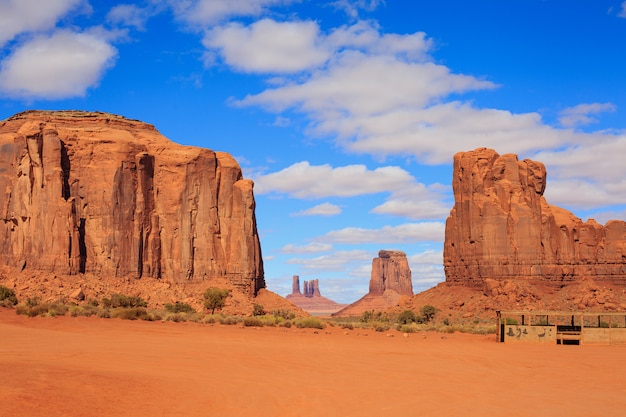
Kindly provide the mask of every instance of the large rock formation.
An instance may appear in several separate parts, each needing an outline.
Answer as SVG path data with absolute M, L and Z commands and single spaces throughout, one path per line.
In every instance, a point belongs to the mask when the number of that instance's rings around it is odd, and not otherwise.
M 408 297 L 413 296 L 412 279 L 410 267 L 405 253 L 401 251 L 394 251 L 380 250 L 378 258 L 373 258 L 371 276 L 369 286 L 369 293 L 357 301 L 334 314 L 334 316 L 358 316 L 362 314 L 366 311 L 375 310 L 382 310 L 397 306 L 403 296 Z
M 177 145 L 163 136 L 151 125 L 105 113 L 32 111 L 18 114 L 0 123 L 0 264 L 18 270 L 41 271 L 64 275 L 96 274 L 100 276 L 133 279 L 152 277 L 172 282 L 208 280 L 219 277 L 245 293 L 253 296 L 265 285 L 259 238 L 257 232 L 252 181 L 243 179 L 238 163 L 228 154 L 194 147 Z
M 300 281 L 299 276 L 294 275 L 292 279 L 292 293 L 286 296 L 287 300 L 304 310 L 311 313 L 326 314 L 331 314 L 346 306 L 343 304 L 339 304 L 321 295 L 319 287 L 319 280 L 317 279 L 303 282 L 304 290 L 304 294 L 300 290 Z
M 622 221 L 609 221 L 604 227 L 593 220 L 584 222 L 566 210 L 548 204 L 543 196 L 546 185 L 546 169 L 542 163 L 529 160 L 519 161 L 515 154 L 499 155 L 493 150 L 483 148 L 456 154 L 454 158 L 453 185 L 455 204 L 447 220 L 444 253 L 444 265 L 447 283 L 483 287 L 486 279 L 501 281 L 509 279 L 522 280 L 535 283 L 566 284 L 581 278 L 590 278 L 596 281 L 626 284 L 626 223 Z

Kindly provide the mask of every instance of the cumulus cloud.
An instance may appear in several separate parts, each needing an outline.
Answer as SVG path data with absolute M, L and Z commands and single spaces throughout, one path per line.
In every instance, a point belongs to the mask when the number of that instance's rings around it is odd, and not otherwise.
M 133 27 L 139 30 L 144 30 L 147 20 L 155 13 L 148 8 L 142 8 L 132 4 L 119 4 L 121 5 L 114 6 L 108 13 L 106 17 L 107 22 L 116 25 Z
M 18 98 L 33 98 L 56 99 L 79 96 L 84 96 L 87 89 L 98 83 L 105 69 L 112 65 L 117 55 L 117 50 L 105 40 L 87 33 L 77 33 L 61 29 L 50 36 L 38 36 L 22 44 L 16 49 L 0 64 L 0 92 L 7 96 Z
M 341 207 L 330 203 L 324 203 L 317 205 L 308 209 L 296 213 L 293 215 L 300 216 L 311 216 L 315 215 L 328 216 L 332 216 L 340 214 L 342 213 Z
M 16 36 L 22 33 L 43 31 L 53 28 L 59 19 L 70 11 L 83 3 L 83 0 L 47 0 L 43 2 L 39 0 L 2 0 L 0 3 L 0 46 L 2 46 Z
M 289 244 L 284 246 L 281 250 L 282 253 L 313 253 L 326 252 L 332 250 L 333 246 L 330 244 L 315 242 L 306 245 L 300 246 Z
M 417 182 L 413 176 L 402 168 L 392 166 L 382 167 L 371 170 L 364 165 L 351 165 L 333 168 L 329 165 L 312 166 L 307 161 L 303 161 L 277 172 L 255 177 L 256 194 L 284 193 L 297 198 L 349 197 L 369 194 L 390 193 L 384 203 L 373 208 L 371 213 L 392 215 L 418 219 L 430 218 L 434 219 L 447 216 L 451 205 L 443 201 L 445 197 L 439 185 L 427 186 Z M 298 214 L 302 215 L 321 214 L 328 215 L 341 213 L 339 207 L 325 203 Z
M 618 13 L 618 17 L 625 18 L 626 18 L 626 1 L 625 1 L 621 4 L 620 9 L 620 10 Z
M 329 232 L 324 235 L 317 238 L 318 241 L 346 244 L 363 244 L 367 243 L 392 244 L 426 242 L 444 242 L 445 224 L 441 222 L 422 222 L 420 223 L 408 223 L 396 226 L 385 226 L 379 229 L 370 229 L 355 227 L 351 227 Z
M 349 17 L 353 18 L 357 18 L 360 10 L 364 10 L 368 12 L 372 12 L 381 5 L 385 3 L 384 0 L 336 0 L 330 4 L 337 9 L 345 12 Z
M 296 0 L 188 0 L 184 1 L 174 0 L 167 0 L 178 19 L 183 21 L 190 25 L 197 26 L 207 26 L 216 24 L 225 19 L 234 17 L 251 16 L 257 16 L 268 10 L 270 7 L 290 4 Z
M 370 170 L 364 165 L 350 165 L 334 168 L 328 164 L 315 166 L 306 161 L 302 161 L 294 164 L 282 170 L 255 178 L 255 191 L 258 195 L 273 192 L 285 193 L 298 198 L 349 197 L 384 192 L 400 189 L 416 182 L 410 173 L 398 167 L 392 166 L 382 167 Z
M 339 251 L 313 258 L 292 258 L 285 263 L 299 265 L 302 269 L 310 272 L 315 271 L 319 272 L 326 271 L 342 272 L 343 271 L 349 270 L 354 263 L 361 263 L 365 260 L 371 260 L 372 256 L 369 252 L 361 250 L 353 250 L 349 251 Z
M 611 103 L 593 103 L 589 104 L 582 104 L 569 108 L 565 109 L 560 113 L 559 122 L 566 127 L 572 127 L 586 125 L 598 122 L 598 119 L 592 116 L 605 112 L 613 112 L 617 108 Z
M 206 48 L 217 50 L 227 65 L 244 72 L 285 73 L 301 71 L 321 64 L 328 59 L 329 51 L 318 45 L 319 27 L 315 22 L 278 22 L 268 19 L 263 19 L 248 26 L 244 26 L 238 23 L 231 23 L 227 25 L 213 28 L 206 33 L 202 43 Z

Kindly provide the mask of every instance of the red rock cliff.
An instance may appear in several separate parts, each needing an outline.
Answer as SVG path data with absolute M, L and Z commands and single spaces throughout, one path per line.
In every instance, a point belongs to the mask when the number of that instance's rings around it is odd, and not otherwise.
M 542 163 L 529 160 L 519 161 L 516 155 L 509 154 L 501 156 L 492 150 L 484 148 L 456 154 L 454 158 L 453 185 L 455 204 L 447 220 L 444 253 L 445 282 L 473 286 L 482 286 L 487 278 L 498 280 L 517 279 L 555 283 L 566 283 L 583 277 L 626 284 L 626 223 L 622 221 L 609 221 L 604 227 L 593 220 L 584 222 L 566 210 L 548 204 L 543 196 L 546 185 L 546 169 Z
M 243 179 L 238 163 L 226 153 L 175 144 L 163 136 L 151 125 L 105 113 L 32 111 L 18 114 L 0 123 L 0 264 L 16 268 L 51 272 L 68 275 L 88 272 L 108 276 L 130 278 L 151 277 L 174 281 L 207 280 L 216 277 L 226 278 L 244 292 L 252 295 L 265 286 L 259 238 L 257 232 L 252 181 Z

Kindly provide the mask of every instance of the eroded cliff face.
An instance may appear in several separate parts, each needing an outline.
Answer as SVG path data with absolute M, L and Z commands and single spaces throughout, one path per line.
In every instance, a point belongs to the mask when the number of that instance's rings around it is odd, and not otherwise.
M 260 245 L 256 224 L 252 181 L 243 179 L 240 167 L 230 155 L 205 149 L 178 145 L 161 135 L 153 126 L 110 114 L 67 111 L 61 112 L 33 111 L 18 114 L 0 123 L 0 264 L 23 270 L 47 271 L 65 275 L 88 273 L 131 279 L 150 277 L 172 281 L 207 280 L 216 277 L 226 278 L 243 292 L 254 295 L 265 286 Z
M 566 210 L 548 204 L 543 196 L 546 185 L 546 169 L 542 163 L 529 160 L 519 161 L 515 154 L 499 155 L 493 150 L 482 148 L 473 151 L 456 154 L 454 158 L 453 185 L 455 204 L 446 223 L 446 235 L 444 251 L 445 282 L 480 287 L 488 279 L 500 280 L 513 279 L 560 284 L 574 281 L 578 278 L 590 278 L 600 281 L 626 284 L 626 221 L 609 221 L 604 227 L 593 220 L 584 222 Z
M 397 251 L 380 250 L 378 258 L 373 258 L 372 265 L 372 269 L 369 287 L 369 295 L 381 295 L 387 290 L 392 290 L 403 296 L 413 296 L 411 272 L 405 252 Z

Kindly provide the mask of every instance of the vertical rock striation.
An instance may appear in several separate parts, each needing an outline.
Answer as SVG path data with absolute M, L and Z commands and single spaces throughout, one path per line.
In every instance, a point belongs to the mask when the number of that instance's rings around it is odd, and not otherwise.
M 367 311 L 376 310 L 382 310 L 396 306 L 400 301 L 402 297 L 409 297 L 413 296 L 412 280 L 412 275 L 405 252 L 397 251 L 380 250 L 378 256 L 372 260 L 372 269 L 368 294 L 332 315 L 341 317 L 354 316 L 358 316 Z
M 626 223 L 622 221 L 609 221 L 604 227 L 591 219 L 585 223 L 568 211 L 548 204 L 543 195 L 546 185 L 546 169 L 542 163 L 530 160 L 519 161 L 515 154 L 499 155 L 493 150 L 483 148 L 456 154 L 454 158 L 453 185 L 455 204 L 447 220 L 444 253 L 444 265 L 447 283 L 482 287 L 486 278 L 498 280 L 513 279 L 559 284 L 571 282 L 579 278 L 592 278 L 598 281 L 626 284 Z
M 105 113 L 32 111 L 18 114 L 0 123 L 0 264 L 22 270 L 29 269 L 68 275 L 87 273 L 136 279 L 150 277 L 174 281 L 207 280 L 216 277 L 226 278 L 243 292 L 254 295 L 265 286 L 260 244 L 256 224 L 252 181 L 243 179 L 239 166 L 229 154 L 204 149 L 178 145 L 165 138 L 151 125 Z

